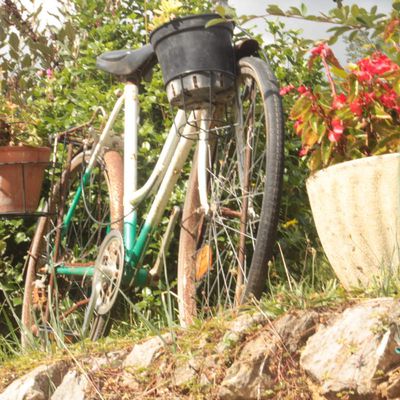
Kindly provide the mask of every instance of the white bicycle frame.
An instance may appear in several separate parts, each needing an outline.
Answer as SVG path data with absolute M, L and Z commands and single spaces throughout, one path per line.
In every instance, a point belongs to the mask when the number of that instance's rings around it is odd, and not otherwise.
M 178 111 L 154 169 L 146 182 L 141 188 L 137 188 L 137 176 L 139 109 L 138 86 L 132 83 L 126 83 L 123 94 L 117 101 L 103 130 L 96 145 L 93 149 L 82 181 L 85 183 L 109 137 L 113 125 L 124 104 L 124 238 L 126 257 L 125 262 L 131 267 L 132 271 L 138 266 L 146 248 L 147 243 L 154 228 L 160 220 L 185 162 L 194 143 L 199 141 L 198 155 L 199 153 L 198 172 L 199 190 L 201 205 L 206 214 L 209 210 L 207 190 L 208 137 L 210 116 L 207 110 L 192 111 L 187 119 L 184 110 Z M 149 212 L 140 232 L 136 233 L 137 219 L 136 208 L 139 203 L 153 193 L 156 193 Z

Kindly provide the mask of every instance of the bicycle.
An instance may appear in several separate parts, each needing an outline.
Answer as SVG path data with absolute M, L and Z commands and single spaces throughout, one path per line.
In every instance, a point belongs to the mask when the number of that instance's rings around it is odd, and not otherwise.
M 109 331 L 112 312 L 120 292 L 157 281 L 161 272 L 160 261 L 151 269 L 143 268 L 142 262 L 155 228 L 160 221 L 182 169 L 189 159 L 196 144 L 180 225 L 177 282 L 179 318 L 182 325 L 187 326 L 197 317 L 211 315 L 221 309 L 239 306 L 252 296 L 259 297 L 264 288 L 275 239 L 283 174 L 283 114 L 277 81 L 267 62 L 255 56 L 254 42 L 235 47 L 236 71 L 232 86 L 221 101 L 215 98 L 211 86 L 209 101 L 178 110 L 155 167 L 143 186 L 138 188 L 137 170 L 139 115 L 138 87 L 144 76 L 150 73 L 156 62 L 152 45 L 146 45 L 139 49 L 108 52 L 97 58 L 101 68 L 125 80 L 123 96 L 119 97 L 99 137 L 92 141 L 71 139 L 70 131 L 57 137 L 54 155 L 62 142 L 66 147 L 66 165 L 54 184 L 46 206 L 47 214 L 39 219 L 28 257 L 22 317 L 25 341 L 31 335 L 62 340 L 98 339 Z M 112 127 L 124 104 L 124 129 L 123 158 L 113 144 Z M 175 210 L 163 239 L 160 254 L 165 252 L 179 217 Z M 139 205 L 153 197 L 142 223 L 139 214 Z

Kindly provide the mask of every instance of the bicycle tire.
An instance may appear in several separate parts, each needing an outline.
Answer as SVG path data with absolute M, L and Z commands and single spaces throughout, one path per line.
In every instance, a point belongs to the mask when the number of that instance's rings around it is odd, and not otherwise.
M 211 140 L 209 151 L 212 166 L 208 167 L 208 187 L 211 215 L 205 216 L 200 207 L 197 172 L 197 152 L 195 153 L 182 215 L 178 260 L 178 306 L 181 325 L 186 326 L 191 324 L 196 317 L 205 318 L 214 314 L 220 309 L 233 308 L 245 302 L 252 296 L 259 298 L 266 285 L 268 262 L 272 256 L 278 220 L 283 174 L 284 142 L 284 128 L 282 104 L 277 81 L 268 64 L 259 58 L 245 57 L 238 62 L 238 70 L 236 112 L 237 117 L 243 111 L 243 132 L 247 132 L 248 137 L 243 139 L 244 146 L 243 153 L 249 153 L 248 159 L 244 156 L 240 159 L 233 130 Z M 242 181 L 238 165 L 242 165 Z M 246 159 L 249 166 L 245 174 Z M 243 201 L 247 198 L 247 207 Z M 247 184 L 245 176 L 249 177 Z
M 51 208 L 48 216 L 41 217 L 38 222 L 28 255 L 22 311 L 22 345 L 26 347 L 34 336 L 39 336 L 46 342 L 52 335 L 56 341 L 69 341 L 67 330 L 72 330 L 72 336 L 79 339 L 79 333 L 75 334 L 72 328 L 77 329 L 85 307 L 79 307 L 60 321 L 66 303 L 77 304 L 82 297 L 91 295 L 86 281 L 86 289 L 79 292 L 79 284 L 85 285 L 84 278 L 73 283 L 73 278 L 52 274 L 48 271 L 44 271 L 50 263 L 56 265 L 61 262 L 77 265 L 96 260 L 96 251 L 106 234 L 107 227 L 96 223 L 88 217 L 87 208 L 93 206 L 90 211 L 103 220 L 113 221 L 112 228 L 122 232 L 123 222 L 123 168 L 121 156 L 115 151 L 107 151 L 103 157 L 99 157 L 91 175 L 89 184 L 85 187 L 83 196 L 86 196 L 86 206 L 82 198 L 79 202 L 70 226 L 59 246 L 55 249 L 55 238 L 61 228 L 59 221 L 61 212 L 64 216 L 65 206 L 63 210 L 59 206 L 62 189 L 66 184 L 68 193 L 72 193 L 81 183 L 81 178 L 90 154 L 79 153 L 71 160 L 70 167 L 62 172 L 60 182 L 54 186 L 49 204 Z M 95 341 L 105 334 L 109 328 L 108 316 L 95 315 L 88 338 Z M 70 194 L 64 203 L 68 206 L 72 199 Z M 44 298 L 40 299 L 39 289 Z M 40 335 L 41 327 L 45 333 Z M 49 285 L 52 278 L 53 284 Z M 42 288 L 39 283 L 43 282 Z

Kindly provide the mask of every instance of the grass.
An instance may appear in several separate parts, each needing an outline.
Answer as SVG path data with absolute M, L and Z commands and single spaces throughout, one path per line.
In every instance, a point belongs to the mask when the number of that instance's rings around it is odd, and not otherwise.
M 316 308 L 335 309 L 358 299 L 386 296 L 397 296 L 400 285 L 400 277 L 388 269 L 366 290 L 354 290 L 346 292 L 334 277 L 333 272 L 321 251 L 309 247 L 305 258 L 295 265 L 292 261 L 285 259 L 284 250 L 280 247 L 277 259 L 269 264 L 268 290 L 261 299 L 243 307 L 238 312 L 226 311 L 209 320 L 197 320 L 194 325 L 183 331 L 177 330 L 177 305 L 174 282 L 165 281 L 155 290 L 144 289 L 134 295 L 139 301 L 134 301 L 125 294 L 122 295 L 126 308 L 112 329 L 110 336 L 94 343 L 87 340 L 71 345 L 63 343 L 58 347 L 53 343 L 45 352 L 41 351 L 40 343 L 36 341 L 31 351 L 24 355 L 19 344 L 18 318 L 14 310 L 12 316 L 7 314 L 4 308 L 0 310 L 3 319 L 9 328 L 9 334 L 5 337 L 0 335 L 0 359 L 3 363 L 0 367 L 0 391 L 13 380 L 39 365 L 62 360 L 69 360 L 83 373 L 100 384 L 96 390 L 104 391 L 106 397 L 117 387 L 123 387 L 124 383 L 120 375 L 124 373 L 121 367 L 115 366 L 106 367 L 93 376 L 89 373 L 90 367 L 83 361 L 86 357 L 129 348 L 147 336 L 161 335 L 165 331 L 174 332 L 180 339 L 166 349 L 151 371 L 143 371 L 144 379 L 137 389 L 146 398 L 156 398 L 157 393 L 164 393 L 165 398 L 189 395 L 200 398 L 207 392 L 212 400 L 214 393 L 210 388 L 206 389 L 196 382 L 188 383 L 187 387 L 168 389 L 172 376 L 172 367 L 198 355 L 209 356 L 215 353 L 215 344 L 222 339 L 230 320 L 240 312 L 261 312 L 271 320 L 291 310 Z M 221 381 L 224 371 L 233 361 L 234 354 L 228 351 L 218 360 L 215 384 Z M 281 388 L 277 386 L 271 393 L 272 399 L 283 393 L 291 387 L 295 396 L 296 388 L 289 375 Z M 288 367 L 299 380 L 302 388 L 305 384 L 302 376 L 298 376 Z M 17 329 L 13 320 L 17 319 Z

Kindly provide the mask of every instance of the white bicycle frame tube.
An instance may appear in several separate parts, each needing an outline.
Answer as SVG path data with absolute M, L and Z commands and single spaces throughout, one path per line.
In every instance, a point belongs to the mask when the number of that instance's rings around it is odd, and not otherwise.
M 209 121 L 208 114 L 207 110 L 203 110 L 198 112 L 200 116 L 199 148 L 198 151 L 199 158 L 198 161 L 198 180 L 199 190 L 200 204 L 206 216 L 209 212 L 209 208 L 207 192 L 207 163 L 209 127 Z
M 171 150 L 176 148 L 180 138 L 178 131 L 185 125 L 186 121 L 184 110 L 178 110 L 174 122 L 166 139 L 165 144 L 161 152 L 155 167 L 151 175 L 143 187 L 133 193 L 131 201 L 132 205 L 135 205 L 139 203 L 153 191 L 152 189 L 156 188 L 162 177 L 166 167 L 170 163 L 173 153 Z
M 124 113 L 124 220 L 124 235 L 125 243 L 128 253 L 134 248 L 140 253 L 144 249 L 146 241 L 152 229 L 160 220 L 174 186 L 187 159 L 191 148 L 196 141 L 197 121 L 195 112 L 191 113 L 187 122 L 184 110 L 179 110 L 174 121 L 155 167 L 149 178 L 141 188 L 137 190 L 137 169 L 139 109 L 138 88 L 134 83 L 127 83 L 124 89 L 124 93 L 117 101 L 92 153 L 85 173 L 89 173 L 93 167 L 99 154 L 107 139 L 117 115 L 125 102 Z M 206 174 L 207 164 L 209 117 L 206 111 L 197 111 L 201 117 L 200 129 L 199 170 L 199 188 L 201 195 L 201 203 L 204 211 L 208 211 Z M 136 225 L 136 216 L 135 205 L 157 189 L 156 194 L 145 222 L 144 227 L 138 238 L 139 246 L 135 245 Z M 135 254 L 136 259 L 140 254 Z
M 169 196 L 178 178 L 192 146 L 194 142 L 193 139 L 196 129 L 194 125 L 194 113 L 191 113 L 188 121 L 179 140 L 178 144 L 166 171 L 165 175 L 153 202 L 145 223 L 147 225 L 153 226 L 158 223 L 166 206 L 169 199 Z
M 125 220 L 133 210 L 131 203 L 133 194 L 137 189 L 137 145 L 138 131 L 139 109 L 138 88 L 135 84 L 127 83 L 124 88 L 125 105 L 124 110 L 124 191 L 123 199 Z

